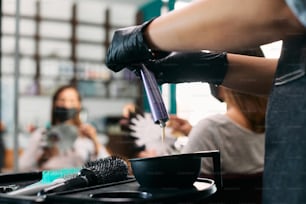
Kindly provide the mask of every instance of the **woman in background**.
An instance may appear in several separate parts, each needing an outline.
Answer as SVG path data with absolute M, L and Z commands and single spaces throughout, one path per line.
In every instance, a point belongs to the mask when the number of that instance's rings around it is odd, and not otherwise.
M 187 120 L 175 116 L 171 116 L 167 127 L 174 132 L 180 132 L 187 136 L 187 143 L 180 149 L 180 153 L 190 153 L 199 151 L 220 150 L 221 156 L 221 170 L 222 174 L 251 174 L 262 173 L 264 164 L 265 130 L 265 120 L 267 101 L 267 96 L 259 96 L 242 93 L 237 91 L 220 86 L 210 85 L 212 95 L 221 101 L 226 103 L 226 112 L 208 116 L 199 121 L 196 125 L 192 126 Z M 129 129 L 136 130 L 132 135 L 143 135 L 142 132 L 146 131 L 145 137 L 149 142 L 145 143 L 146 149 L 139 153 L 139 157 L 148 157 L 161 156 L 158 153 L 162 147 L 157 145 L 152 148 L 150 138 L 155 138 L 153 128 L 157 126 L 152 123 L 152 119 L 146 121 L 140 117 L 136 117 L 141 122 L 134 122 L 138 120 L 133 119 Z M 202 158 L 202 167 L 201 174 L 210 175 L 213 173 L 213 164 L 211 158 Z M 161 143 L 160 138 L 156 140 Z
M 216 114 L 205 118 L 198 122 L 191 130 L 188 136 L 188 141 L 182 150 L 182 153 L 187 153 L 206 150 L 220 150 L 221 156 L 221 172 L 224 174 L 250 174 L 263 172 L 264 161 L 265 131 L 265 118 L 267 102 L 267 97 L 251 95 L 239 92 L 223 87 L 214 87 L 213 89 L 218 90 L 212 92 L 219 93 L 215 96 L 225 102 L 227 107 L 227 110 L 225 114 Z M 202 173 L 207 174 L 211 174 L 213 171 L 213 165 L 211 160 L 204 158 L 202 161 Z
M 263 172 L 265 147 L 265 123 L 267 103 L 268 99 L 266 95 L 257 95 L 245 93 L 221 86 L 210 84 L 211 94 L 217 99 L 226 104 L 226 112 L 223 114 L 218 114 L 212 115 L 201 120 L 191 129 L 188 135 L 188 143 L 182 148 L 182 153 L 186 153 L 207 150 L 220 150 L 221 156 L 221 172 L 224 174 L 251 174 Z M 210 175 L 213 171 L 213 165 L 211 160 L 204 158 L 202 161 L 202 173 Z M 249 56 L 264 57 L 263 51 L 259 48 L 241 51 L 236 53 Z M 187 121 L 180 120 L 180 130 L 183 128 L 187 129 L 191 127 Z
M 24 171 L 38 169 L 54 169 L 61 168 L 78 167 L 82 166 L 85 162 L 109 155 L 105 148 L 99 143 L 97 136 L 96 129 L 89 124 L 86 124 L 81 121 L 80 114 L 82 107 L 82 102 L 81 97 L 78 91 L 74 86 L 67 85 L 59 88 L 54 95 L 52 101 L 51 127 L 48 129 L 39 129 L 34 132 L 29 142 L 28 147 L 21 156 L 19 162 L 20 170 Z

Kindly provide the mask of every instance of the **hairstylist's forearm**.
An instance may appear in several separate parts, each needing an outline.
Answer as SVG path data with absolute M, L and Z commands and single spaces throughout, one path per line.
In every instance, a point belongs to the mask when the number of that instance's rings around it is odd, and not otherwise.
M 274 76 L 276 70 L 278 59 L 267 59 L 262 57 L 258 57 L 244 56 L 235 54 L 231 54 L 227 53 L 228 65 L 228 70 L 223 82 L 222 85 L 233 89 L 248 93 L 252 93 L 260 95 L 267 95 L 270 93 Z
M 285 38 L 289 34 L 296 32 L 305 32 L 303 27 L 294 16 L 283 0 L 200 0 L 194 2 L 183 8 L 168 13 L 154 20 L 147 29 L 145 34 L 148 41 L 152 48 L 164 50 L 198 50 L 202 49 L 213 50 L 228 50 L 237 49 L 243 47 L 249 47 L 261 45 L 270 42 Z

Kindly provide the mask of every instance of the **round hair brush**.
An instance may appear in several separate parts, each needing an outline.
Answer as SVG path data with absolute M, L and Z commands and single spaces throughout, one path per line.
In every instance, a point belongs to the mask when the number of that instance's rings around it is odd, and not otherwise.
M 78 175 L 73 178 L 69 179 L 64 182 L 46 189 L 42 190 L 39 194 L 41 195 L 69 190 L 97 185 L 110 183 L 115 182 L 122 181 L 127 179 L 128 171 L 128 167 L 126 162 L 122 159 L 116 156 L 112 156 L 94 161 L 87 162 L 84 166 L 79 172 Z
M 128 168 L 127 164 L 124 160 L 117 156 L 111 156 L 104 159 L 102 159 L 94 161 L 89 161 L 85 164 L 83 169 L 80 170 L 81 175 L 83 170 L 94 172 L 98 184 L 103 184 L 121 181 L 127 179 L 128 172 Z

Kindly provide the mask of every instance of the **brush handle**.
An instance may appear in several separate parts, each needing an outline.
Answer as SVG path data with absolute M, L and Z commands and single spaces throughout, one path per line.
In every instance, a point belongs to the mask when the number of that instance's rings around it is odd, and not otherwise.
M 165 127 L 165 122 L 168 121 L 168 115 L 157 83 L 154 74 L 148 70 L 145 66 L 146 65 L 141 64 L 141 67 L 140 72 L 142 80 L 147 96 L 152 115 L 154 122 L 154 123 L 158 124 L 163 127 Z
M 65 191 L 75 189 L 89 186 L 89 183 L 86 177 L 82 176 L 78 177 L 76 177 L 72 179 L 67 180 L 64 182 L 45 188 L 41 191 L 40 190 L 39 195 L 43 195 L 53 193 Z
M 59 184 L 64 182 L 66 180 L 62 179 L 58 179 L 53 182 L 48 184 L 42 184 L 39 182 L 14 191 L 7 193 L 9 195 L 34 195 L 41 191 L 42 190 L 46 188 L 48 188 Z

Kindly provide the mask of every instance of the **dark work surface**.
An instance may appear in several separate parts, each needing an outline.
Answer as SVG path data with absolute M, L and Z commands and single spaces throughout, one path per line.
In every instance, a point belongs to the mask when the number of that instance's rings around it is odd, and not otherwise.
M 3 204 L 13 204 L 17 203 L 28 204 L 37 203 L 36 200 L 38 201 L 39 199 L 27 196 L 17 196 L 19 197 L 13 196 L 9 196 L 5 193 L 18 189 L 37 182 L 41 180 L 42 178 L 42 173 L 43 172 L 40 171 L 36 172 L 32 172 L 14 173 L 0 174 L 0 203 Z
M 9 196 L 5 194 L 0 194 L 0 203 L 11 204 L 35 204 L 39 203 L 54 204 L 87 204 L 110 203 L 153 203 L 151 204 L 160 203 L 200 203 L 207 198 L 214 194 L 217 190 L 213 180 L 200 178 L 196 181 L 192 187 L 188 188 L 169 188 L 147 189 L 142 188 L 134 178 L 130 178 L 125 181 L 101 185 L 79 189 L 51 194 L 44 197 L 30 196 Z
M 44 201 L 44 199 L 36 198 L 38 197 L 26 196 L 9 196 L 5 194 L 0 194 L 0 203 L 3 204 L 32 204 L 43 203 Z
M 80 203 L 85 204 L 110 203 L 178 203 L 200 203 L 208 197 L 212 195 L 216 192 L 216 187 L 213 180 L 199 178 L 194 184 L 194 186 L 189 188 L 168 188 L 146 189 L 141 187 L 136 180 L 132 179 L 128 181 L 119 184 L 111 185 L 106 187 L 95 189 L 71 192 L 54 195 L 47 196 L 45 200 L 46 203 L 55 204 L 55 203 L 60 204 Z

